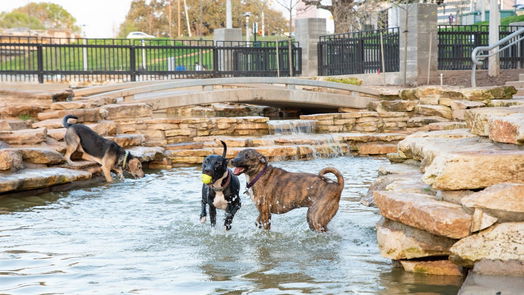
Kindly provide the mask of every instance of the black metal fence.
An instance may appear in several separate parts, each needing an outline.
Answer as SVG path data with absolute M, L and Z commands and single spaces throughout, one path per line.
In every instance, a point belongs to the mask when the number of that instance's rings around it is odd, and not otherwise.
M 153 39 L 142 40 L 132 39 L 74 39 L 0 36 L 0 81 L 37 81 L 41 83 L 48 81 L 132 81 L 181 78 L 196 78 L 242 76 L 282 76 L 297 75 L 301 73 L 301 48 L 293 41 L 290 47 L 287 41 L 273 42 L 264 41 L 252 42 L 216 42 L 209 40 L 175 40 Z M 289 57 L 292 62 L 292 71 L 289 70 Z M 291 49 L 291 58 L 288 50 Z
M 471 53 L 475 47 L 489 45 L 489 25 L 440 25 L 438 28 L 438 70 L 470 70 L 473 66 L 471 58 Z M 501 69 L 512 69 L 524 67 L 524 39 L 514 44 L 499 53 Z M 499 26 L 499 39 L 502 39 L 522 27 L 510 26 Z M 488 64 L 487 59 L 481 68 L 487 68 Z M 500 47 L 504 47 L 512 41 L 511 40 Z
M 318 75 L 331 75 L 354 74 L 385 72 L 399 72 L 399 28 L 391 28 L 389 29 L 367 31 L 321 36 L 318 45 Z

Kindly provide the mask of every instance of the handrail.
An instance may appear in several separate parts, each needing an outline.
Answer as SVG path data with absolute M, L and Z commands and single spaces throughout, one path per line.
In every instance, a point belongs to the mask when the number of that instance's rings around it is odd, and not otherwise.
M 487 46 L 479 46 L 473 49 L 471 57 L 473 64 L 472 68 L 471 81 L 471 86 L 476 88 L 476 69 L 477 65 L 481 65 L 483 64 L 482 60 L 490 56 L 494 55 L 498 53 L 512 45 L 524 39 L 524 36 L 521 36 L 517 39 L 509 43 L 505 46 L 491 53 L 482 55 L 478 53 L 480 53 L 483 51 L 489 51 L 507 42 L 513 38 L 523 33 L 524 33 L 524 27 L 501 39 L 497 42 L 491 45 Z M 478 58 L 483 58 L 481 60 Z

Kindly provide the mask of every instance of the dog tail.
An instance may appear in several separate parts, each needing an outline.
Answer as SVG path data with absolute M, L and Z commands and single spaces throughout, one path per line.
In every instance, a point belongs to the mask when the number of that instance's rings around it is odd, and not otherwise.
M 222 157 L 225 158 L 226 158 L 227 150 L 227 146 L 225 142 L 221 140 L 220 141 L 222 144 L 224 148 L 223 151 Z
M 63 126 L 66 128 L 70 127 L 73 124 L 71 124 L 67 121 L 70 119 L 78 119 L 78 117 L 73 115 L 66 115 L 63 119 Z
M 342 191 L 344 187 L 344 179 L 341 173 L 338 169 L 331 167 L 325 167 L 327 168 L 323 168 L 319 173 L 319 177 L 324 177 L 325 174 L 330 173 L 334 174 L 336 176 L 338 185 L 339 191 Z

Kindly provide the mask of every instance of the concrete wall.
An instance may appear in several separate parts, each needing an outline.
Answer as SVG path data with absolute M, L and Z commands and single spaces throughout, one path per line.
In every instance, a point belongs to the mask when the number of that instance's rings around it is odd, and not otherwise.
M 302 48 L 302 76 L 317 76 L 318 64 L 317 60 L 318 56 L 317 51 L 317 46 L 320 35 L 327 35 L 326 24 L 326 19 L 322 18 L 304 18 L 295 20 L 296 38 Z
M 437 32 L 437 4 L 410 4 L 408 5 L 402 5 L 400 11 L 400 65 L 401 81 L 405 84 L 414 86 L 424 84 L 427 80 L 428 70 L 433 71 L 437 70 L 438 45 Z M 404 77 L 404 69 L 406 71 Z M 405 43 L 407 37 L 407 44 Z

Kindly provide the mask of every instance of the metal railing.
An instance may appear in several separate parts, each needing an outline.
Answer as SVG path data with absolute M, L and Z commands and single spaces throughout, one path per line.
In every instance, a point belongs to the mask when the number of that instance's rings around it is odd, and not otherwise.
M 395 72 L 399 71 L 399 28 L 391 28 L 382 30 L 366 31 L 320 36 L 317 47 L 318 51 L 318 74 L 322 76 L 329 75 L 355 74 L 385 72 Z
M 289 63 L 289 56 L 293 67 L 292 75 L 301 74 L 301 49 L 297 41 L 287 46 L 287 41 L 278 43 L 265 41 L 228 43 L 209 40 L 133 39 L 85 39 L 0 36 L 0 81 L 37 81 L 41 83 L 49 81 L 140 81 L 166 79 L 252 76 L 290 76 Z
M 513 33 L 501 39 L 497 42 L 491 45 L 487 46 L 479 46 L 473 49 L 471 56 L 471 59 L 473 63 L 471 77 L 471 86 L 476 88 L 476 70 L 477 66 L 483 65 L 482 60 L 490 56 L 497 54 L 502 51 L 519 42 L 524 39 L 524 35 L 520 35 L 524 33 L 524 28 L 521 28 Z M 480 54 L 485 51 L 490 52 L 486 54 Z M 498 47 L 498 49 L 492 50 Z M 513 40 L 511 39 L 516 38 Z
M 480 46 L 485 46 L 489 45 L 489 26 L 485 25 L 438 25 L 438 70 L 469 70 L 472 66 L 471 54 L 473 49 Z M 500 58 L 501 68 L 506 69 L 524 68 L 524 41 L 520 44 L 515 44 L 500 54 Z M 499 34 L 500 38 L 507 36 L 521 28 L 517 26 L 511 26 L 501 25 L 499 28 Z M 486 68 L 485 64 L 482 68 Z

